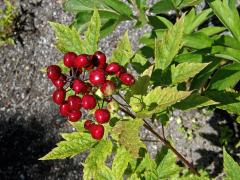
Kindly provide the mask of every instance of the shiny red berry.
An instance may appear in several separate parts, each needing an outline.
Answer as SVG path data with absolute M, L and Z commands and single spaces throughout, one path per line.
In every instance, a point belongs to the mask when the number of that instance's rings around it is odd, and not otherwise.
M 115 74 L 120 71 L 121 67 L 118 63 L 112 62 L 114 63 L 110 63 L 106 68 L 106 72 L 111 75 Z
M 78 56 L 75 58 L 75 64 L 74 62 L 75 66 L 75 67 L 80 68 L 86 67 L 90 65 L 91 63 L 89 55 L 86 54 L 82 54 Z
M 61 75 L 61 68 L 59 66 L 55 65 L 50 65 L 52 66 L 48 66 L 47 69 L 47 75 L 49 79 L 53 80 L 57 80 Z
M 107 80 L 101 87 L 100 89 L 102 93 L 106 96 L 109 96 L 113 94 L 115 90 L 115 85 L 113 81 Z
M 84 95 L 82 98 L 82 107 L 87 110 L 94 109 L 96 106 L 96 100 L 94 96 L 92 95 Z
M 75 92 L 75 93 L 79 94 L 77 93 L 83 93 L 83 94 L 87 92 L 88 88 L 86 84 L 82 81 L 78 79 L 75 79 L 73 82 L 72 88 Z
M 84 124 L 84 128 L 88 130 L 90 130 L 90 129 L 92 125 L 92 121 L 90 120 L 86 120 Z
M 58 90 L 54 91 L 53 96 L 52 95 L 53 100 L 56 104 L 61 105 L 65 102 L 65 98 L 66 94 L 65 90 L 61 89 L 56 89 Z
M 68 119 L 69 117 L 69 121 L 74 122 L 78 121 L 78 119 L 79 121 L 82 115 L 81 111 L 71 111 L 69 114 Z
M 67 101 L 69 105 L 69 107 L 71 110 L 75 110 L 76 111 L 80 110 L 82 102 L 81 98 L 77 96 L 73 95 L 71 96 L 69 96 Z
M 55 87 L 59 88 L 63 88 L 66 83 L 66 76 L 62 74 L 61 74 L 59 78 L 56 80 L 52 80 L 52 84 L 53 83 Z
M 98 51 L 94 53 L 93 57 L 93 61 L 97 61 L 98 62 L 94 62 L 92 63 L 96 64 L 96 66 L 101 68 L 105 66 L 106 62 L 106 55 L 100 51 Z
M 97 109 L 94 114 L 94 116 L 97 122 L 101 124 L 106 123 L 109 121 L 110 117 L 110 112 L 106 109 Z
M 76 54 L 72 52 L 69 52 L 65 54 L 64 57 L 64 64 L 65 66 L 71 68 L 69 67 L 74 67 L 74 63 L 75 59 L 77 56 Z
M 103 138 L 104 132 L 104 127 L 101 125 L 99 125 L 93 124 L 91 127 L 90 131 L 93 138 L 97 140 L 101 140 Z
M 95 70 L 94 70 L 90 72 L 89 79 L 92 85 L 97 86 L 102 85 L 106 80 L 105 74 L 103 70 L 99 69 Z
M 70 109 L 69 104 L 65 103 L 67 104 L 64 104 L 60 105 L 60 106 L 59 110 L 61 115 L 66 117 L 67 116 L 69 115 Z
M 121 65 L 119 71 L 115 74 L 118 78 L 119 77 L 123 74 L 127 72 L 125 68 L 122 66 Z
M 134 78 L 131 74 L 126 73 L 122 73 L 124 74 L 121 74 L 120 79 L 122 83 L 128 86 L 130 86 L 134 84 L 135 83 L 135 79 Z

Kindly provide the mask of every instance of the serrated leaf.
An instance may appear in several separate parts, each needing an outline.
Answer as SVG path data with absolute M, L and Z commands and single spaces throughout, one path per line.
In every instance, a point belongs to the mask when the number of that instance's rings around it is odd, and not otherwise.
M 83 172 L 84 172 L 83 178 L 86 180 L 99 179 L 99 180 L 104 179 L 110 179 L 108 180 L 114 179 L 114 177 L 109 167 L 106 166 L 105 163 L 107 156 L 111 154 L 112 150 L 112 142 L 110 141 L 102 140 L 98 142 L 99 143 L 90 150 L 90 153 L 87 158 L 84 164 L 84 168 Z
M 185 99 L 178 103 L 173 106 L 176 108 L 182 110 L 186 110 L 199 108 L 218 104 L 218 103 L 204 96 L 202 96 L 196 93 L 195 93 L 191 95 Z
M 209 27 L 203 28 L 198 31 L 199 32 L 203 33 L 208 36 L 211 36 L 222 32 L 226 30 L 226 28 L 224 27 L 211 26 Z
M 157 104 L 157 106 L 162 108 L 163 109 L 176 103 L 187 97 L 192 93 L 188 91 L 178 91 L 176 87 L 169 87 L 163 88 L 159 86 L 160 87 L 157 87 L 151 91 L 145 96 L 143 98 L 144 103 L 148 106 L 149 106 L 152 104 Z
M 224 167 L 224 171 L 226 174 L 226 178 L 223 179 L 230 180 L 237 180 L 239 179 L 240 165 L 236 162 L 234 160 L 227 152 L 224 147 L 223 152 L 223 158 L 224 164 L 223 162 Z
M 64 53 L 69 52 L 74 52 L 78 54 L 85 53 L 85 52 L 82 39 L 80 37 L 77 31 L 74 27 L 71 28 L 65 25 L 60 24 L 58 23 L 50 22 L 50 23 L 54 30 L 56 35 L 57 43 L 57 48 Z
M 58 143 L 56 148 L 55 148 L 50 152 L 46 155 L 43 157 L 39 159 L 42 160 L 59 159 L 63 159 L 67 157 L 72 157 L 78 154 L 87 150 L 95 144 L 97 142 L 91 137 L 92 136 L 88 133 L 81 132 L 83 133 L 77 132 L 73 132 L 75 133 L 65 134 L 62 135 L 65 140 Z
M 227 65 L 217 71 L 214 75 L 210 82 L 210 86 L 209 88 L 211 89 L 224 90 L 228 88 L 233 88 L 240 80 L 240 64 L 236 63 L 232 63 L 234 64 Z
M 128 164 L 132 159 L 132 155 L 123 147 L 121 146 L 117 148 L 117 151 L 115 156 L 114 157 L 113 163 L 112 166 L 112 171 L 114 175 L 115 178 L 119 180 L 123 179 L 123 176 L 124 172 L 128 166 Z
M 155 68 L 165 70 L 171 63 L 173 59 L 177 54 L 179 50 L 180 50 L 182 46 L 182 42 L 184 27 L 184 16 L 179 20 L 178 20 L 176 24 L 170 29 L 166 32 L 165 32 L 162 40 L 158 39 L 156 40 L 155 47 Z
M 114 139 L 118 140 L 118 143 L 124 146 L 135 158 L 139 156 L 138 155 L 139 150 L 141 147 L 145 148 L 145 146 L 141 140 L 140 139 L 139 134 L 139 130 L 143 123 L 144 122 L 140 119 L 132 119 L 130 120 L 126 120 L 118 121 L 116 125 L 113 127 L 112 131 L 112 135 Z
M 176 66 L 174 65 L 171 66 L 171 70 L 172 84 L 175 84 L 180 83 L 186 81 L 190 78 L 194 77 L 197 74 L 209 64 L 207 63 L 189 63 L 185 62 L 187 63 L 181 63 Z
M 161 179 L 167 179 L 177 177 L 180 172 L 180 171 L 182 168 L 177 165 L 176 162 L 176 158 L 173 152 L 169 150 L 164 146 L 158 153 L 156 157 L 157 168 L 158 178 Z
M 195 49 L 201 49 L 209 47 L 213 44 L 213 40 L 211 39 L 206 35 L 202 33 L 196 32 L 197 33 L 193 33 L 189 35 L 184 35 L 183 42 L 183 46 L 188 47 Z
M 204 0 L 181 0 L 181 3 L 177 6 L 180 8 L 191 6 L 194 6 L 198 4 L 202 1 Z
M 111 58 L 111 62 L 117 62 L 122 65 L 124 66 L 128 63 L 130 62 L 130 58 L 134 55 L 133 54 L 131 43 L 128 36 L 128 32 L 126 30 L 126 32 L 121 40 L 118 42 L 117 47 L 113 52 L 113 54 Z
M 140 174 L 145 171 L 150 171 L 154 172 L 155 171 L 157 166 L 154 160 L 151 159 L 153 158 L 151 158 L 149 153 L 146 151 L 144 151 L 141 159 L 137 161 L 140 161 L 135 170 L 136 173 Z
M 235 38 L 239 41 L 240 41 L 240 19 L 236 7 L 230 6 L 229 7 L 228 1 L 214 0 L 207 0 L 207 1 L 209 5 L 213 10 L 213 11 L 219 19 L 229 30 Z
M 140 177 L 139 179 L 136 173 L 132 174 L 127 180 L 140 180 Z
M 100 31 L 101 23 L 100 17 L 97 9 L 95 9 L 93 15 L 89 24 L 88 29 L 85 34 L 85 36 L 84 45 L 86 49 L 86 53 L 89 54 L 93 54 L 94 52 L 98 50 L 98 43 L 100 35 Z
M 132 59 L 131 58 L 131 63 L 134 69 L 139 73 L 143 72 L 150 64 L 150 63 L 146 58 L 141 55 L 142 54 L 137 53 L 137 55 L 136 53 Z
M 162 0 L 158 2 L 152 6 L 151 11 L 151 12 L 156 13 L 167 12 L 173 9 L 175 9 L 174 5 L 171 0 Z

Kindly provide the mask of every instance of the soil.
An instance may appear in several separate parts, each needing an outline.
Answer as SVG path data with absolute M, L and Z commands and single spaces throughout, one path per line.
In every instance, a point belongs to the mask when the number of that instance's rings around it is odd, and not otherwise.
M 59 133 L 72 131 L 73 129 L 66 123 L 66 119 L 60 117 L 57 106 L 51 101 L 51 93 L 55 89 L 40 70 L 50 64 L 53 64 L 62 58 L 62 54 L 54 48 L 54 44 L 55 40 L 53 32 L 49 25 L 48 21 L 55 21 L 66 24 L 70 23 L 72 19 L 72 15 L 64 12 L 61 6 L 61 1 L 49 0 L 18 0 L 19 16 L 15 25 L 15 45 L 11 45 L 0 48 L 0 55 L 1 59 L 0 64 L 0 85 L 1 89 L 0 98 L 0 179 L 5 180 L 52 179 L 67 180 L 82 179 L 82 167 L 81 163 L 84 162 L 85 154 L 79 155 L 71 159 L 48 161 L 37 160 L 51 150 L 60 139 Z M 240 127 L 234 122 L 233 117 L 221 111 L 210 112 L 206 110 L 199 110 L 184 112 L 175 110 L 172 115 L 169 125 L 165 132 L 167 137 L 171 137 L 177 149 L 199 168 L 207 169 L 211 176 L 221 178 L 222 174 L 222 146 L 224 142 L 218 142 L 223 137 L 230 139 L 228 149 L 236 159 L 240 149 L 234 148 L 240 135 Z M 138 48 L 137 41 L 138 37 L 146 32 L 151 31 L 150 27 L 146 26 L 140 29 L 133 29 L 133 22 L 129 21 L 120 24 L 116 30 L 109 36 L 100 41 L 100 49 L 110 55 L 116 44 L 119 38 L 128 28 L 130 37 L 134 49 Z M 147 142 L 148 148 L 153 156 L 162 144 L 159 143 L 151 143 Z M 146 131 L 142 129 L 142 139 L 154 138 Z M 161 132 L 161 127 L 159 123 L 152 124 Z

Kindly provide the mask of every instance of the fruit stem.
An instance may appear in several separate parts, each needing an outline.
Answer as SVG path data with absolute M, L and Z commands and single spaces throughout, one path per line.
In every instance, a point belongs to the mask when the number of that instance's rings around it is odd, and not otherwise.
M 196 176 L 200 176 L 199 172 L 196 169 L 193 165 L 174 148 L 169 141 L 168 141 L 157 133 L 145 119 L 143 119 L 144 123 L 144 125 L 143 126 L 156 137 L 168 148 L 175 154 L 178 158 L 179 159 L 184 162 L 185 165 L 189 168 L 192 173 L 198 175 Z M 130 112 L 122 108 L 119 109 L 134 119 L 136 118 L 136 116 Z

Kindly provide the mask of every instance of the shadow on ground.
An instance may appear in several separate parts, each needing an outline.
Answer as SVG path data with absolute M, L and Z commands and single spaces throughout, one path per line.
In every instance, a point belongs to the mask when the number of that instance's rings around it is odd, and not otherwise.
M 55 145 L 57 141 L 57 137 L 52 137 L 51 130 L 52 127 L 45 127 L 42 122 L 33 118 L 27 121 L 18 114 L 16 114 L 11 117 L 7 119 L 0 119 L 0 180 L 29 179 L 81 179 L 82 166 L 81 166 L 80 162 L 75 162 L 77 158 L 73 159 L 50 161 L 40 161 L 37 159 L 44 155 L 52 149 Z
M 199 134 L 208 141 L 209 141 L 215 146 L 217 146 L 221 148 L 224 146 L 231 155 L 236 161 L 240 162 L 240 159 L 236 154 L 240 153 L 240 147 L 236 147 L 236 146 L 239 142 L 240 132 L 240 126 L 239 124 L 235 122 L 236 117 L 230 115 L 225 111 L 216 109 L 213 116 L 209 121 L 208 123 L 217 133 L 218 134 L 204 133 Z M 217 152 L 209 150 L 203 149 L 198 149 L 196 152 L 200 154 L 201 158 L 197 160 L 197 166 L 202 168 L 205 169 L 211 165 L 213 164 L 213 168 L 214 167 L 210 173 L 211 177 L 215 177 L 221 173 L 223 169 L 223 152 Z

